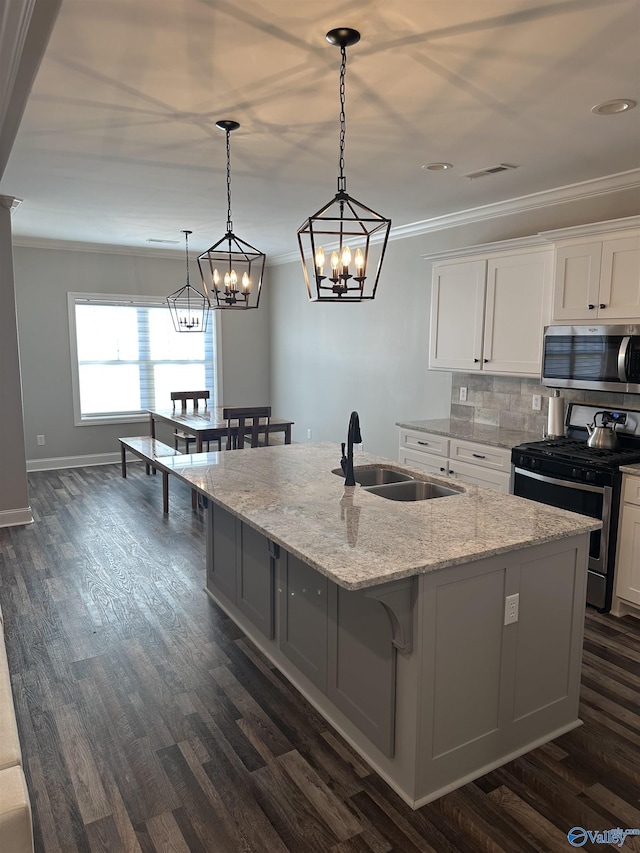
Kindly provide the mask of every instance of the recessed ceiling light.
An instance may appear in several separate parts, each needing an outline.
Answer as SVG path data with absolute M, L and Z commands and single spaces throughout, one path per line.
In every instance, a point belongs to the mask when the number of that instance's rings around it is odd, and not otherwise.
M 636 106 L 636 101 L 629 99 L 615 99 L 603 102 L 594 106 L 591 111 L 595 114 L 602 115 L 611 115 L 621 113 L 630 110 Z
M 422 165 L 422 169 L 433 171 L 442 171 L 447 170 L 453 168 L 452 164 L 444 162 L 435 162 L 433 163 Z

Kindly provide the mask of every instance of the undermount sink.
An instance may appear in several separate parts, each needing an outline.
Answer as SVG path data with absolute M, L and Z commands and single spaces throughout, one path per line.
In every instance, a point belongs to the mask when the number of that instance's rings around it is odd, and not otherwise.
M 419 501 L 462 494 L 462 490 L 446 487 L 435 483 L 412 479 L 404 482 L 398 482 L 372 486 L 366 489 L 369 492 L 393 501 Z
M 452 488 L 435 483 L 416 479 L 410 475 L 381 465 L 376 467 L 356 466 L 354 470 L 354 476 L 356 483 L 361 485 L 367 491 L 393 501 L 419 501 L 456 495 L 460 495 L 465 490 L 457 488 Z M 332 473 L 340 476 L 344 476 L 341 468 L 332 469 Z
M 394 484 L 414 480 L 411 476 L 395 470 L 381 466 L 382 467 L 354 467 L 354 480 L 363 487 L 374 486 L 386 484 Z M 332 469 L 332 473 L 341 476 L 345 476 L 341 468 Z

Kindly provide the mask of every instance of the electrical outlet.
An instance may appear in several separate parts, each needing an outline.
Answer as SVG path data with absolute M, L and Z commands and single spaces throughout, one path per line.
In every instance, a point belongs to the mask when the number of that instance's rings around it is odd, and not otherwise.
M 519 604 L 519 594 L 512 594 L 514 595 L 506 596 L 505 603 L 504 626 L 518 622 Z
M 45 436 L 41 434 L 36 436 L 37 444 L 39 446 L 44 446 L 45 444 Z
M 542 407 L 542 399 L 541 395 L 532 395 L 532 409 L 536 411 L 540 411 Z
M 312 439 L 312 430 L 310 427 L 307 431 L 307 439 L 310 440 Z
M 468 391 L 467 387 L 463 386 L 461 386 L 459 392 L 459 399 L 462 403 L 463 402 L 467 401 L 468 395 Z

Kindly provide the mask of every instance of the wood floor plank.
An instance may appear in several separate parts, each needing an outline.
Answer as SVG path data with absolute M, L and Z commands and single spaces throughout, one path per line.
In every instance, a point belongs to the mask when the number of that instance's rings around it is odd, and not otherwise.
M 94 759 L 87 735 L 76 708 L 71 706 L 64 706 L 54 710 L 54 716 L 60 737 L 62 750 L 71 779 L 79 809 L 85 824 L 89 824 L 111 815 L 111 808 L 105 793 L 98 768 Z
M 181 483 L 172 484 L 171 514 L 161 513 L 161 478 L 147 477 L 141 464 L 123 482 L 118 465 L 29 474 L 34 525 L 0 529 L 0 604 L 26 777 L 31 796 L 36 853 L 171 853 L 409 853 L 414 850 L 442 853 L 509 853 L 569 850 L 566 832 L 576 824 L 588 829 L 631 828 L 640 821 L 640 620 L 587 611 L 580 714 L 585 725 L 416 811 L 411 810 L 323 719 L 203 592 L 205 543 L 204 515 L 191 512 L 190 489 Z M 639 850 L 640 838 L 627 838 L 623 850 Z M 582 849 L 596 851 L 607 847 L 588 843 Z
M 344 841 L 362 831 L 363 827 L 351 811 L 340 802 L 298 752 L 295 750 L 278 757 L 278 762 L 290 778 L 300 790 L 340 841 Z

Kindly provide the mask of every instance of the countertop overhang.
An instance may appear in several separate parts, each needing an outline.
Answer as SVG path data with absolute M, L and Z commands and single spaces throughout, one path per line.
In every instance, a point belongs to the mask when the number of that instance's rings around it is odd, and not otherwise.
M 355 451 L 355 466 L 381 464 L 408 473 L 417 478 L 463 489 L 460 495 L 415 502 L 395 502 L 368 492 L 361 486 L 345 487 L 343 478 L 331 472 L 340 465 L 340 446 L 332 443 L 307 443 L 241 450 L 182 455 L 164 459 L 158 464 L 345 589 L 360 589 L 556 540 L 584 534 L 601 527 L 601 521 L 513 496 L 433 476 L 368 453 Z

